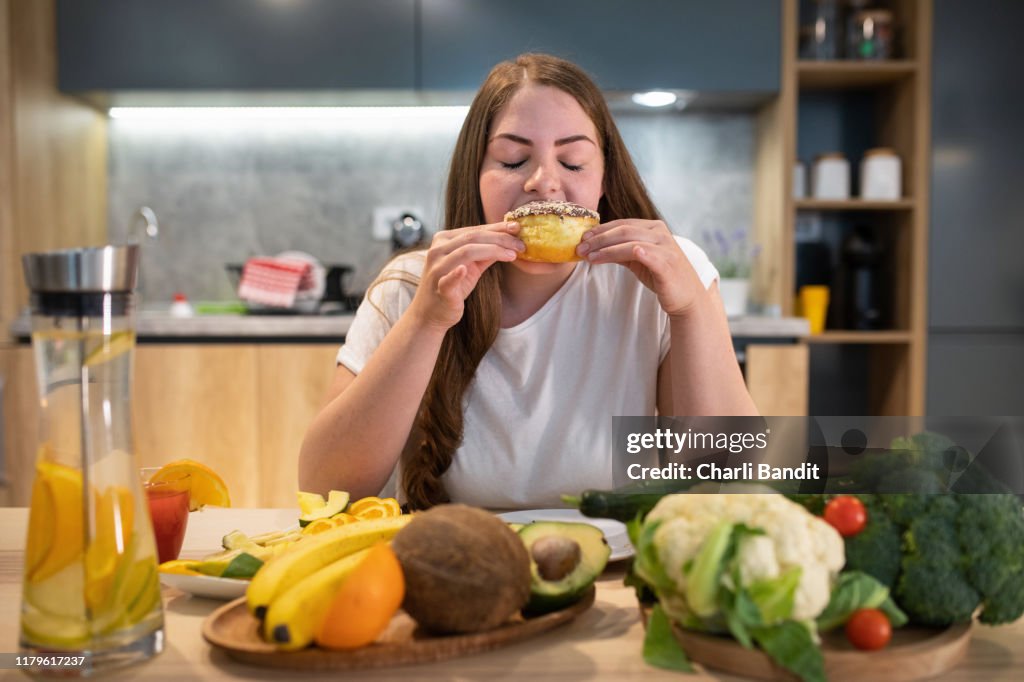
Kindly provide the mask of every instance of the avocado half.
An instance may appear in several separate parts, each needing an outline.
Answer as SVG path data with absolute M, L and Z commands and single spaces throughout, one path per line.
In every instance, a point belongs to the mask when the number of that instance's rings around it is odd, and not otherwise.
M 518 530 L 519 535 L 526 547 L 531 561 L 531 598 L 523 611 L 528 615 L 538 615 L 560 609 L 576 601 L 587 591 L 604 569 L 608 561 L 611 551 L 601 530 L 589 524 L 570 522 L 537 521 L 525 525 Z

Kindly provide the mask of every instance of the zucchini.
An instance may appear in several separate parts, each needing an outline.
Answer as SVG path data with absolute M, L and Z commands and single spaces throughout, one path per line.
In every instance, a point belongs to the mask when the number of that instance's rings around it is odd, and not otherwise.
M 595 518 L 609 518 L 624 522 L 630 522 L 638 516 L 643 517 L 656 505 L 663 495 L 651 493 L 619 493 L 614 491 L 592 490 L 585 490 L 580 497 L 579 511 L 585 516 Z
M 675 493 L 684 492 L 696 483 L 691 481 L 657 481 L 616 490 L 598 490 L 590 489 L 583 491 L 578 498 L 564 496 L 563 501 L 576 505 L 584 516 L 595 518 L 611 518 L 625 523 L 634 520 L 638 515 L 641 519 L 647 515 L 664 495 Z

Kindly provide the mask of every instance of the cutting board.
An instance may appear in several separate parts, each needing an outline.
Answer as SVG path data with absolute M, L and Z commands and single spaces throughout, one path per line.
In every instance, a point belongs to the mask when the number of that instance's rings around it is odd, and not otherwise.
M 389 626 L 373 645 L 349 651 L 330 651 L 313 646 L 296 652 L 281 652 L 259 636 L 259 621 L 249 613 L 244 596 L 223 606 L 207 617 L 203 624 L 202 633 L 207 642 L 237 661 L 265 667 L 300 670 L 355 670 L 440 661 L 499 648 L 540 634 L 571 621 L 591 607 L 596 597 L 593 586 L 581 600 L 561 610 L 526 620 L 518 615 L 497 628 L 480 633 L 439 636 L 422 631 L 409 616 L 401 611 L 393 618 Z
M 864 680 L 885 680 L 889 682 L 907 682 L 936 676 L 956 666 L 966 654 L 971 632 L 971 622 L 940 629 L 909 627 L 894 629 L 892 640 L 885 649 L 869 652 L 857 650 L 847 640 L 841 628 L 821 636 L 826 678 L 831 682 L 860 682 Z M 687 630 L 673 625 L 674 634 L 691 660 L 711 669 L 758 680 L 799 680 L 792 673 L 778 666 L 761 650 L 744 648 L 731 637 L 710 635 Z M 642 605 L 641 609 L 645 623 L 650 613 L 650 607 Z

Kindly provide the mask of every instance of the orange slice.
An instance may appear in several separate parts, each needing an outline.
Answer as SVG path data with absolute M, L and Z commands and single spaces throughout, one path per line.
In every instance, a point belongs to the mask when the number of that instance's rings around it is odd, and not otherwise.
M 61 464 L 45 461 L 37 461 L 30 516 L 27 560 L 31 568 L 27 578 L 32 581 L 42 581 L 63 569 L 72 562 L 80 560 L 84 551 L 82 510 L 83 488 L 81 472 Z M 39 537 L 47 528 L 53 532 L 52 538 Z
M 193 568 L 201 562 L 193 560 L 187 560 L 177 559 L 165 562 L 159 565 L 157 570 L 161 573 L 189 575 L 199 576 L 204 575 Z
M 365 497 L 351 504 L 347 512 L 361 519 L 374 519 L 396 517 L 401 514 L 401 510 L 397 500 L 391 498 Z
M 335 526 L 345 525 L 351 523 L 359 522 L 361 519 L 351 514 L 345 512 L 341 512 L 329 518 L 330 520 Z
M 228 489 L 222 478 L 209 467 L 199 462 L 188 459 L 180 459 L 163 466 L 150 478 L 150 483 L 171 482 L 177 480 L 184 474 L 190 475 L 190 511 L 195 511 L 206 505 L 230 507 L 231 505 Z
M 328 518 L 323 519 L 316 519 L 305 526 L 302 530 L 302 534 L 313 535 L 336 527 L 332 519 Z

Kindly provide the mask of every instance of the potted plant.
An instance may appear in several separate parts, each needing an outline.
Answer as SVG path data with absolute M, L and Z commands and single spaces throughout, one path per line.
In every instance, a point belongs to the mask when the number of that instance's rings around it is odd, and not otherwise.
M 731 317 L 743 315 L 747 312 L 747 307 L 749 288 L 749 279 L 753 262 L 760 250 L 760 246 L 749 244 L 747 228 L 738 228 L 730 232 L 716 228 L 702 231 L 703 246 L 708 256 L 719 272 L 719 289 L 727 315 Z

